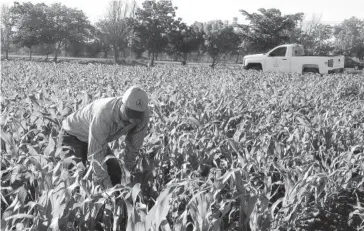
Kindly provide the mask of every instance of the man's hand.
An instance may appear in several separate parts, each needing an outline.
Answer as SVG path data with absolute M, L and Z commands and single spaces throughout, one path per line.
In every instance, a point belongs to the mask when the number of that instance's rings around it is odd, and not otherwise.
M 94 177 L 92 177 L 96 187 L 96 185 L 102 186 L 100 187 L 104 190 L 106 190 L 113 187 L 112 184 L 112 183 L 109 177 L 104 178 L 100 178 L 94 175 L 92 176 Z
M 101 185 L 105 191 L 106 190 L 109 189 L 113 187 L 112 183 L 109 177 L 105 178 L 102 182 Z
M 108 178 L 110 177 L 106 178 L 101 182 L 102 192 L 103 190 L 102 195 L 104 198 L 108 198 L 114 194 L 112 193 L 108 193 L 109 189 L 113 188 L 110 178 Z

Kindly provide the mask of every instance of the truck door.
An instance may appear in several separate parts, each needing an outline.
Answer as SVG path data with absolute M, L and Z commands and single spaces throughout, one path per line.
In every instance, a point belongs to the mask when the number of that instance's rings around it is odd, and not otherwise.
M 269 71 L 276 71 L 289 72 L 289 68 L 290 64 L 288 58 L 286 57 L 287 47 L 278 47 L 269 53 L 266 59 L 266 70 Z

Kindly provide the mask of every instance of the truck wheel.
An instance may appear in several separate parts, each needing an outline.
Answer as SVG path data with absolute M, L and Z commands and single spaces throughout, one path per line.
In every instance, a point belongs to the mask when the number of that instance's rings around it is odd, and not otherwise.
M 303 71 L 303 73 L 310 73 L 319 74 L 319 72 L 317 68 L 305 68 Z
M 260 66 L 256 65 L 253 66 L 248 69 L 251 70 L 261 71 L 262 69 Z

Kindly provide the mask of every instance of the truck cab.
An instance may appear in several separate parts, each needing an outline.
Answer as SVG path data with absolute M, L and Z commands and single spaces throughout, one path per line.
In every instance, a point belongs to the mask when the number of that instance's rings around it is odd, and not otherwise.
M 243 63 L 243 67 L 246 69 L 251 69 L 267 71 L 272 71 L 290 73 L 301 73 L 310 72 L 322 74 L 325 74 L 337 72 L 343 72 L 344 68 L 344 56 L 306 56 L 303 46 L 298 44 L 287 44 L 276 47 L 265 54 L 261 54 L 251 55 L 244 56 Z

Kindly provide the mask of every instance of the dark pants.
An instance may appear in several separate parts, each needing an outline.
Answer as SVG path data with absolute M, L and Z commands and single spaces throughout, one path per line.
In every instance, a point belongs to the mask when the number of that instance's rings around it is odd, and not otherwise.
M 69 134 L 63 130 L 62 129 L 59 135 L 59 143 L 63 146 L 70 146 L 71 150 L 67 151 L 65 157 L 69 157 L 73 156 L 77 157 L 75 158 L 76 162 L 78 162 L 82 161 L 85 166 L 87 167 L 87 162 L 88 164 L 87 157 L 88 143 L 81 141 L 76 137 Z M 121 168 L 119 162 L 114 158 L 109 158 L 106 162 L 107 167 L 108 169 L 108 173 L 112 182 L 113 186 L 121 182 Z M 108 146 L 108 149 L 106 155 L 114 155 L 111 149 Z

